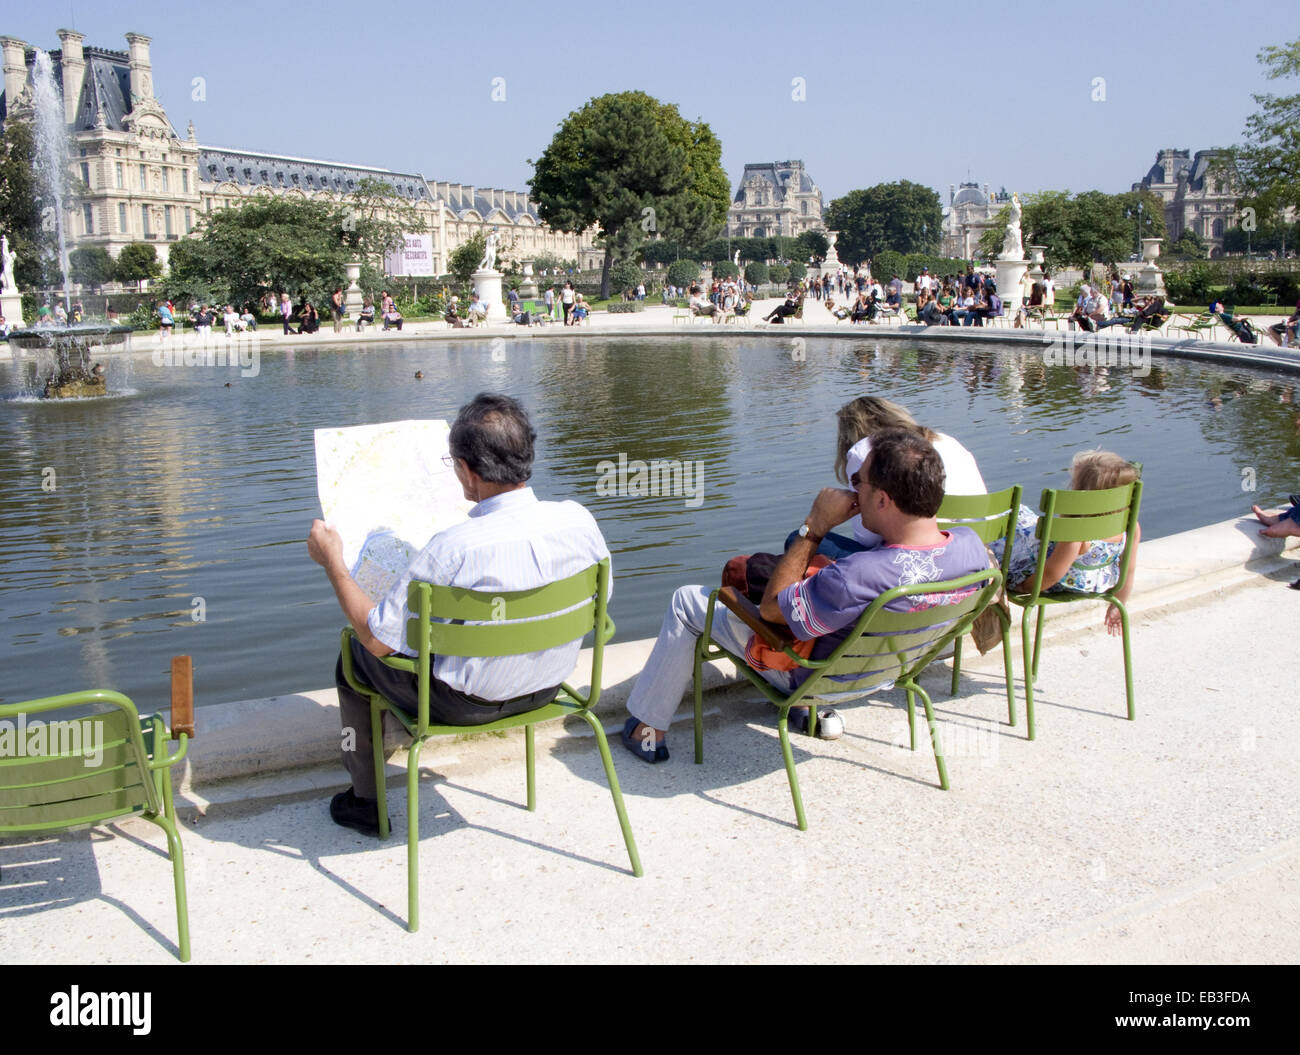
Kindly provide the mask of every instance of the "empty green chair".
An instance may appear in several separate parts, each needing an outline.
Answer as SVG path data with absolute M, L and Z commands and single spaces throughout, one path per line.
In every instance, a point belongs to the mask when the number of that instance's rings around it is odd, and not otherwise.
M 1029 592 L 1024 594 L 1008 594 L 1008 600 L 1024 609 L 1022 624 L 1022 657 L 1025 667 L 1025 685 L 1028 738 L 1032 740 L 1036 734 L 1033 693 L 1039 665 L 1041 641 L 1046 611 L 1049 606 L 1098 600 L 1117 605 L 1121 618 L 1128 717 L 1132 721 L 1136 717 L 1134 696 L 1129 618 L 1126 606 L 1118 597 L 1130 575 L 1134 553 L 1134 530 L 1137 524 L 1143 483 L 1138 481 L 1111 489 L 1079 491 L 1044 489 L 1040 504 L 1042 511 L 1035 534 L 1040 541 L 1038 557 Z M 1042 583 L 1049 542 L 1087 542 L 1109 538 L 1122 532 L 1125 536 L 1125 546 L 1118 558 L 1120 573 L 1115 586 L 1105 593 L 1043 592 Z M 1031 649 L 1031 615 L 1035 609 L 1037 614 Z
M 173 693 L 170 732 L 159 715 L 140 716 L 131 700 L 116 692 L 95 689 L 0 706 L 0 758 L 0 838 L 38 836 L 95 826 L 137 816 L 157 824 L 166 834 L 173 871 L 180 961 L 190 961 L 190 943 L 182 846 L 174 810 L 170 768 L 185 757 L 193 730 L 192 700 L 188 691 L 188 657 L 184 657 L 185 691 Z M 180 746 L 169 754 L 166 741 L 177 740 Z M 174 691 L 179 677 L 174 660 L 173 681 Z
M 640 877 L 643 872 L 605 735 L 593 711 L 600 695 L 604 645 L 616 630 L 606 611 L 609 575 L 608 558 L 573 576 L 532 590 L 481 592 L 415 581 L 410 584 L 407 603 L 414 616 L 407 624 L 407 644 L 419 654 L 415 657 L 395 655 L 383 659 L 388 666 L 416 674 L 418 681 L 418 715 L 412 716 L 354 678 L 351 645 L 355 633 L 350 626 L 342 632 L 343 672 L 349 687 L 370 700 L 380 837 L 389 837 L 382 725 L 383 712 L 390 713 L 413 739 L 407 761 L 408 931 L 418 931 L 418 770 L 421 747 L 431 737 L 496 731 L 525 726 L 527 809 L 535 810 L 535 724 L 576 714 L 589 724 L 595 735 L 634 875 Z M 553 702 L 535 710 L 475 726 L 436 725 L 429 721 L 430 664 L 432 656 L 504 656 L 535 652 L 573 642 L 594 631 L 590 687 L 586 696 L 565 682 Z
M 931 735 L 941 787 L 947 791 L 949 782 L 930 698 L 918 680 L 925 668 L 951 641 L 965 633 L 978 614 L 992 601 L 1002 580 L 1000 571 L 991 568 L 952 580 L 898 586 L 877 597 L 858 619 L 850 633 L 826 660 L 809 660 L 798 656 L 790 646 L 794 641 L 787 628 L 763 621 L 755 605 L 731 586 L 715 590 L 710 597 L 703 631 L 696 646 L 694 666 L 695 718 L 695 749 L 697 765 L 703 761 L 703 663 L 719 658 L 731 659 L 738 670 L 778 708 L 778 730 L 798 827 L 806 831 L 807 824 L 788 734 L 788 714 L 792 706 L 810 706 L 810 731 L 816 732 L 816 699 L 832 698 L 838 703 L 847 693 L 857 697 L 892 684 L 906 691 L 911 747 L 915 751 L 915 696 L 921 697 Z M 784 651 L 795 663 L 814 672 L 787 696 L 737 656 L 710 639 L 715 606 L 720 601 L 736 614 L 772 648 Z M 957 595 L 958 600 L 903 612 L 889 610 L 885 607 L 898 598 L 913 598 L 933 594 Z M 834 675 L 848 680 L 830 680 Z
M 1003 539 L 1003 554 L 999 569 L 1005 583 L 1010 564 L 1022 488 L 1017 485 L 1005 490 L 983 495 L 945 495 L 937 517 L 939 527 L 945 530 L 955 526 L 967 527 L 976 532 L 986 546 L 998 539 Z M 995 613 L 1001 628 L 1009 725 L 1015 726 L 1017 721 L 1014 700 L 1014 678 L 1011 648 L 1011 621 L 1009 609 L 994 602 L 987 610 Z M 954 643 L 951 695 L 958 693 L 963 637 L 957 637 Z

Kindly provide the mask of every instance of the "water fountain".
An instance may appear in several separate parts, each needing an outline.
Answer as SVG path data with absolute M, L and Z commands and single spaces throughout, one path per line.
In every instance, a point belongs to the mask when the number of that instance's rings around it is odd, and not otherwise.
M 10 346 L 23 350 L 49 350 L 51 361 L 49 374 L 45 377 L 46 361 L 39 362 L 38 369 L 44 380 L 41 393 L 47 398 L 81 398 L 106 395 L 107 389 L 103 366 L 92 363 L 91 349 L 125 342 L 133 328 L 129 326 L 88 323 L 58 325 L 48 313 L 36 326 L 10 332 Z M 32 101 L 37 149 L 37 171 L 54 201 L 53 215 L 62 285 L 63 311 L 70 314 L 68 253 L 64 225 L 64 204 L 67 163 L 63 104 L 49 55 L 38 48 L 33 66 Z M 13 283 L 14 254 L 8 250 L 6 239 L 4 269 L 6 288 Z

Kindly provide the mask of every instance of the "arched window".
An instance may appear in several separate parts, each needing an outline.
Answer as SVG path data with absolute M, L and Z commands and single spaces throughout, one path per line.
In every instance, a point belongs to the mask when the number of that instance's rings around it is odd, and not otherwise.
M 801 208 L 801 215 L 806 217 L 808 214 L 808 203 L 806 200 L 800 202 Z
M 1224 231 L 1224 221 L 1220 218 L 1214 220 L 1212 228 L 1214 238 L 1219 238 L 1223 237 Z

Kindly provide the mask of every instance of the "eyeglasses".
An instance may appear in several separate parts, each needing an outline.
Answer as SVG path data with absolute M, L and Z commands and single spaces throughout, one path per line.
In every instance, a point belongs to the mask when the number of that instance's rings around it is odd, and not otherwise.
M 454 469 L 455 462 L 455 458 L 449 454 L 442 456 L 441 461 L 446 467 Z

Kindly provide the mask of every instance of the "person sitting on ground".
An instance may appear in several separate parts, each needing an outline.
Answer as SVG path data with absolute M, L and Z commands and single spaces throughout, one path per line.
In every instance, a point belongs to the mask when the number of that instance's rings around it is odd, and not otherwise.
M 383 330 L 386 331 L 392 328 L 396 328 L 399 332 L 403 329 L 404 318 L 392 298 L 388 298 L 386 307 L 382 313 Z
M 1252 345 L 1258 343 L 1258 335 L 1248 319 L 1239 319 L 1235 317 L 1233 306 L 1225 306 L 1221 301 L 1215 300 L 1209 306 L 1209 313 L 1215 316 L 1232 332 L 1236 335 L 1242 344 Z
M 1280 514 L 1267 514 L 1257 505 L 1252 505 L 1252 511 L 1263 527 L 1258 531 L 1261 536 L 1272 537 L 1300 536 L 1300 495 L 1290 495 L 1290 506 Z
M 930 296 L 929 291 L 923 289 L 918 297 L 917 320 L 927 326 L 940 325 L 947 325 L 947 319 L 939 309 L 937 304 Z
M 944 492 L 943 463 L 931 444 L 907 430 L 887 430 L 872 437 L 872 449 L 865 465 L 849 479 L 853 491 L 825 487 L 817 496 L 794 541 L 773 569 L 758 609 L 763 619 L 786 626 L 801 641 L 815 641 L 810 658 L 823 660 L 842 642 L 871 601 L 894 586 L 956 578 L 988 567 L 985 545 L 967 527 L 941 531 L 935 520 Z M 629 696 L 622 742 L 638 758 L 650 764 L 669 760 L 665 733 L 691 679 L 696 640 L 703 633 L 710 586 L 679 587 L 673 597 L 653 649 Z M 850 554 L 805 578 L 823 537 L 835 525 L 853 516 L 886 540 L 880 548 Z M 735 655 L 745 655 L 751 636 L 748 626 L 721 604 L 714 609 L 711 637 Z M 811 672 L 804 667 L 792 671 L 764 670 L 761 676 L 783 691 L 792 692 Z M 844 724 L 833 711 L 819 711 L 818 736 L 830 740 L 842 734 Z M 789 715 L 790 727 L 800 732 L 809 730 L 808 708 L 793 708 Z M 909 611 L 934 602 L 931 596 L 894 601 L 890 610 Z
M 251 304 L 246 304 L 243 311 L 239 317 L 245 329 L 250 332 L 257 330 L 257 319 L 255 314 L 253 313 Z
M 300 324 L 297 332 L 299 335 L 306 334 L 313 334 L 319 330 L 319 317 L 317 309 L 313 306 L 309 300 L 304 300 L 303 304 L 298 313 Z
M 1041 587 L 1043 593 L 1101 594 L 1111 590 L 1119 580 L 1121 572 L 1119 560 L 1125 549 L 1125 534 L 1121 533 L 1106 540 L 1049 543 Z M 1072 460 L 1070 488 L 1074 490 L 1104 490 L 1127 485 L 1137 480 L 1140 474 L 1139 468 L 1113 452 L 1090 450 L 1077 453 Z M 1019 510 L 1007 578 L 1007 592 L 1021 594 L 1031 591 L 1041 543 L 1037 536 L 1038 513 L 1023 504 Z M 1119 600 L 1126 603 L 1131 594 L 1141 533 L 1139 524 L 1135 523 L 1131 564 Z M 1121 613 L 1118 607 L 1110 605 L 1103 619 L 1109 633 L 1115 635 L 1122 633 Z M 998 562 L 1002 560 L 1005 538 L 999 538 L 989 544 L 989 550 Z
M 453 470 L 467 500 L 476 503 L 468 519 L 435 534 L 383 596 L 373 603 L 349 573 L 339 532 L 321 520 L 313 521 L 307 543 L 310 558 L 324 568 L 341 607 L 356 634 L 350 645 L 354 679 L 381 690 L 390 701 L 410 715 L 418 713 L 418 675 L 387 667 L 378 658 L 396 653 L 414 654 L 407 641 L 409 582 L 416 580 L 469 590 L 512 592 L 534 590 L 579 573 L 611 556 L 593 516 L 577 502 L 539 501 L 528 484 L 533 468 L 536 434 L 522 405 L 508 396 L 483 392 L 461 408 L 447 438 Z M 473 726 L 547 706 L 574 669 L 582 642 L 580 638 L 552 649 L 515 656 L 466 658 L 438 655 L 432 661 L 428 714 L 432 723 Z M 345 747 L 341 755 L 353 785 L 332 799 L 329 812 L 335 823 L 377 835 L 379 823 L 369 700 L 351 689 L 344 678 L 341 654 L 335 672 Z
M 223 320 L 225 327 L 226 336 L 232 336 L 236 330 L 243 331 L 246 327 L 244 322 L 235 311 L 232 305 L 228 304 L 224 307 Z
M 373 325 L 375 318 L 375 305 L 371 296 L 366 295 L 363 300 L 363 304 L 358 314 L 355 327 L 357 332 L 364 332 L 367 326 Z
M 776 324 L 783 324 L 787 318 L 794 316 L 800 309 L 801 302 L 792 293 L 783 303 L 776 306 L 763 321 Z

